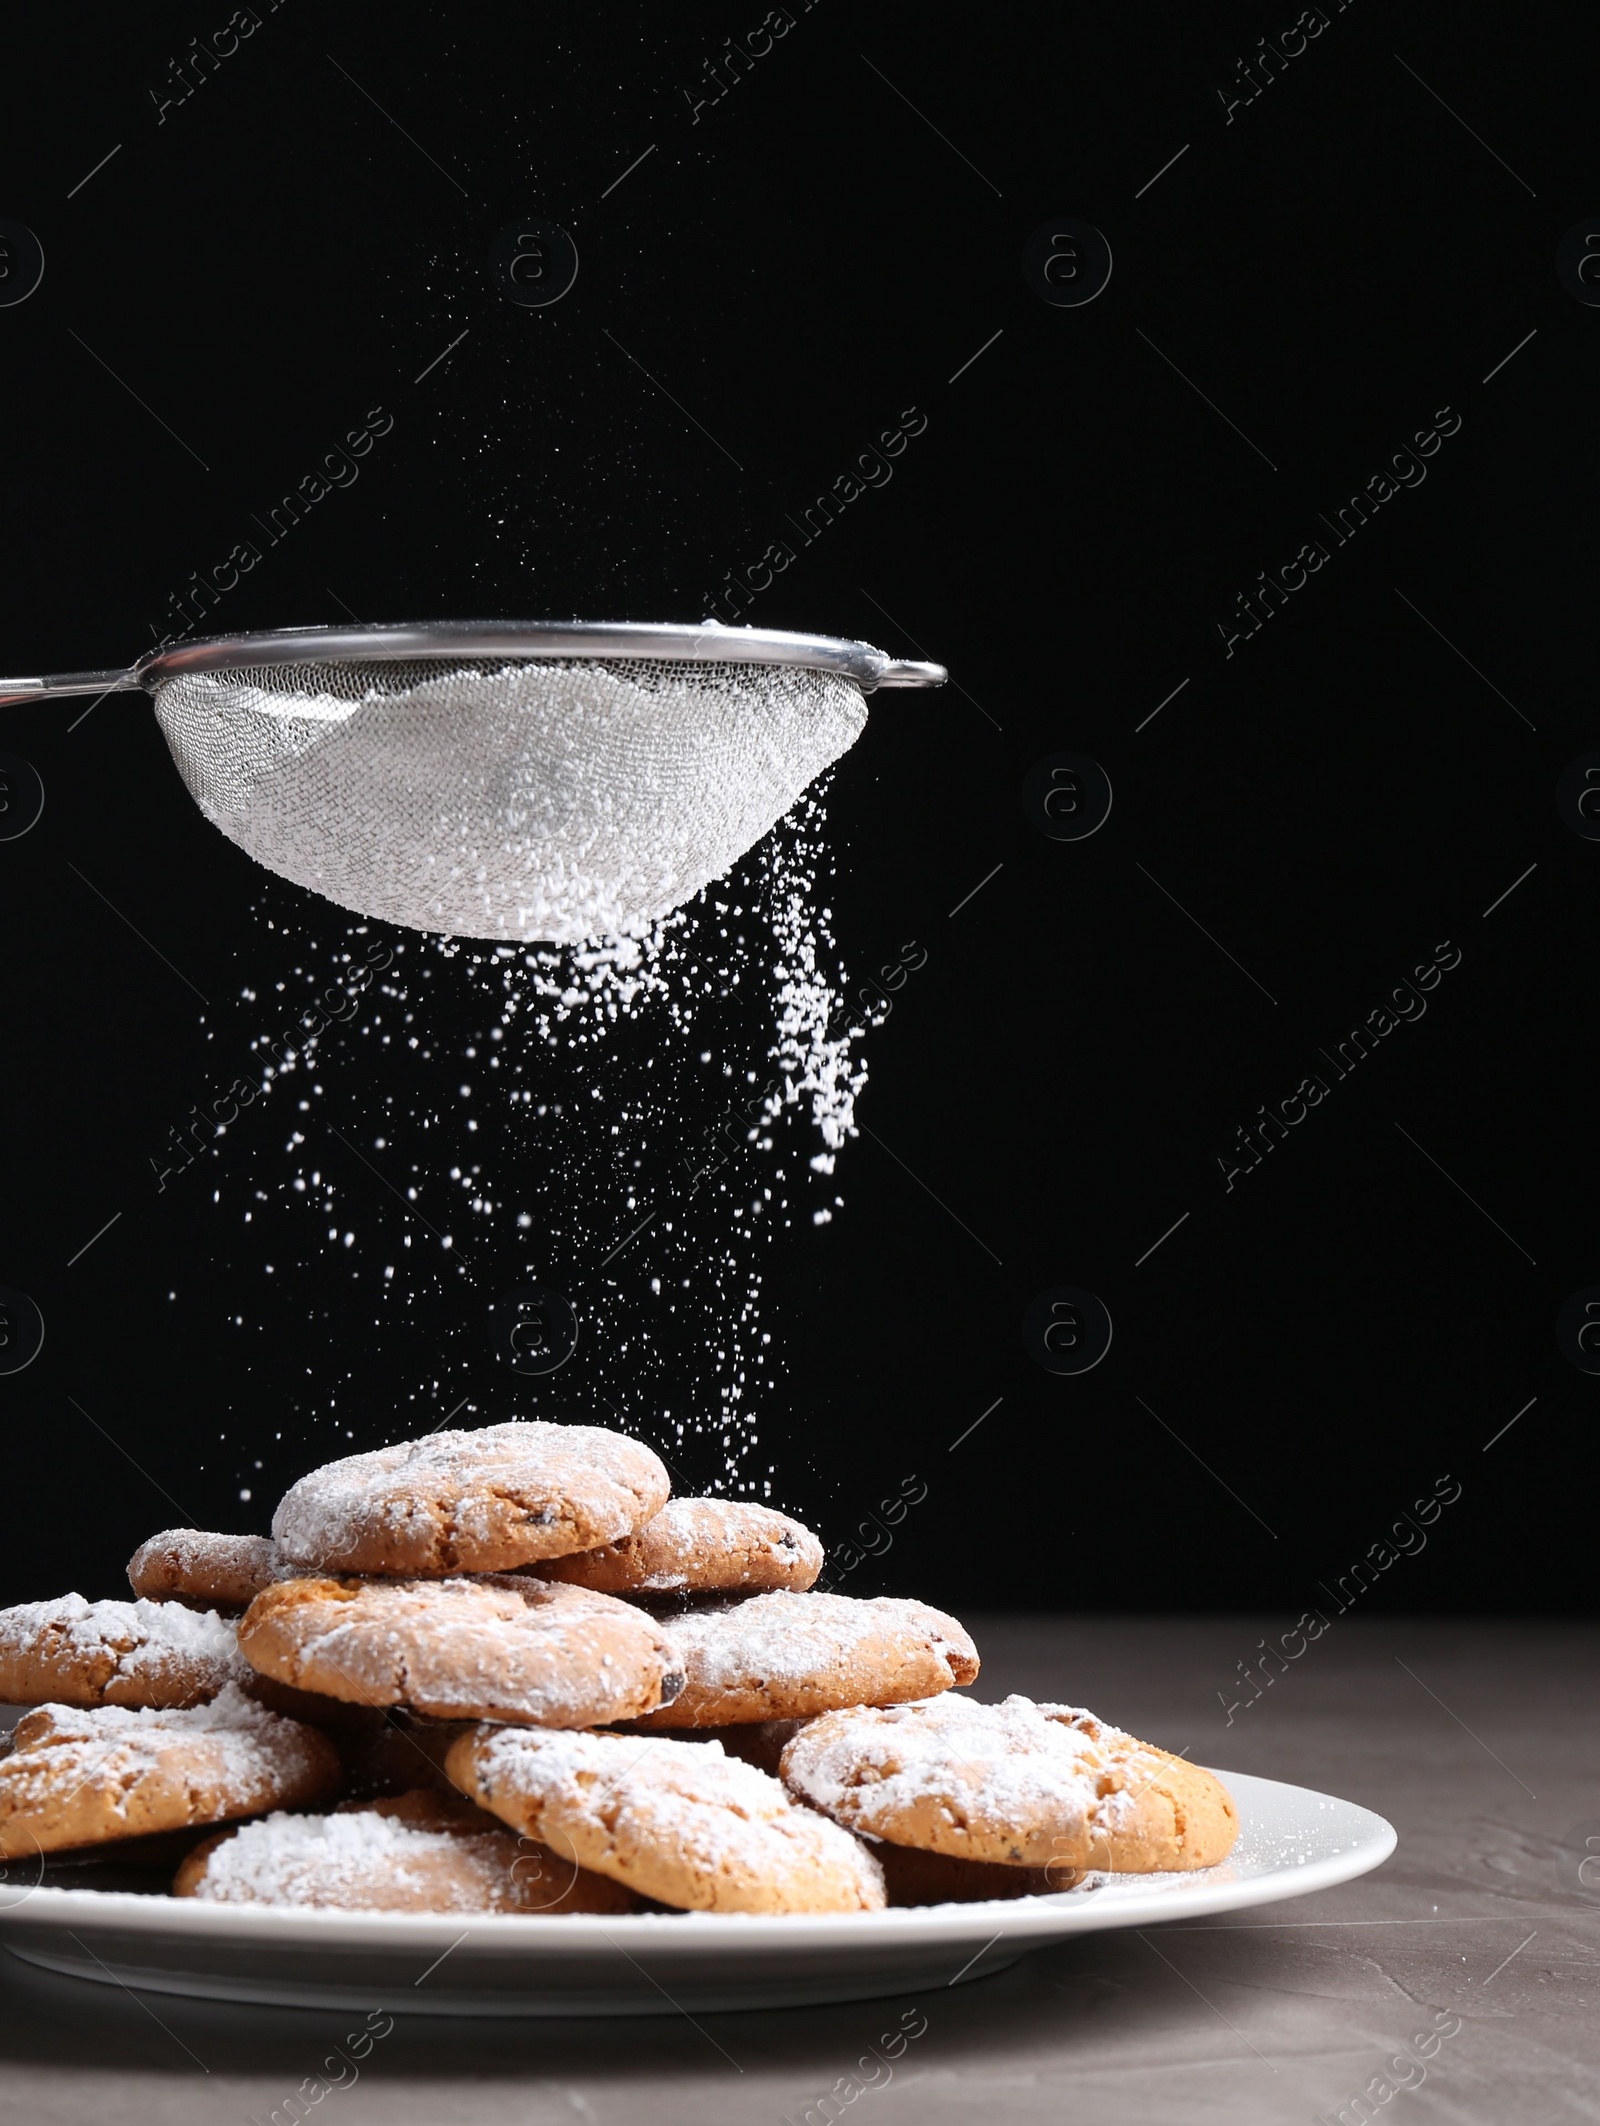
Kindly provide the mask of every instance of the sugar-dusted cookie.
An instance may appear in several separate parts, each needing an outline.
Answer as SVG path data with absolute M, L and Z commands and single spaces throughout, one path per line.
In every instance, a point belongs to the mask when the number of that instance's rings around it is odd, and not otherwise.
M 885 1900 L 881 1870 L 862 1843 L 788 1796 L 780 1783 L 710 1743 L 484 1726 L 461 1738 L 450 1751 L 446 1767 L 457 1785 L 504 1821 L 579 1864 L 660 1902 L 684 1909 L 730 1912 L 839 1912 L 881 1909 Z
M 187 1709 L 82 1708 L 50 1703 L 24 1714 L 15 1728 L 10 1753 L 0 1759 L 0 1856 L 9 1858 L 229 1820 L 274 1808 L 313 1805 L 337 1791 L 340 1764 L 332 1745 L 320 1732 L 270 1713 L 229 1684 L 205 1705 Z
M 173 1895 L 213 1902 L 280 1905 L 350 1910 L 622 1913 L 638 1902 L 624 1886 L 558 1858 L 453 1792 L 419 1790 L 343 1806 L 330 1815 L 277 1813 L 208 1838 L 184 1858 L 173 1881 Z
M 663 1629 L 639 1608 L 603 1594 L 507 1574 L 476 1579 L 388 1580 L 310 1577 L 280 1582 L 257 1596 L 238 1628 L 240 1651 L 257 1670 L 279 1682 L 368 1706 L 399 1706 L 441 1719 L 469 1718 L 572 1727 L 632 1718 L 671 1700 L 680 1679 L 669 1658 Z
M 200 1704 L 242 1673 L 232 1621 L 174 1603 L 109 1600 L 93 1602 L 73 1593 L 50 1601 L 21 1604 L 0 1612 L 0 1701 L 11 1703 L 174 1708 Z
M 821 1593 L 773 1592 L 664 1619 L 662 1629 L 686 1682 L 670 1710 L 650 1716 L 650 1728 L 700 1728 L 812 1715 L 845 1706 L 894 1703 L 930 1695 L 975 1679 L 980 1664 L 972 1641 L 956 1620 L 918 1601 L 895 1598 L 860 1599 Z
M 284 1563 L 271 1537 L 230 1535 L 189 1529 L 168 1529 L 150 1538 L 135 1552 L 126 1570 L 135 1595 L 158 1600 L 173 1600 L 224 1611 L 244 1609 L 261 1589 L 297 1569 Z
M 303 1477 L 286 1494 L 273 1517 L 273 1535 L 286 1562 L 321 1571 L 416 1577 L 501 1571 L 610 1543 L 635 1531 L 664 1506 L 671 1490 L 666 1469 L 649 1447 L 603 1428 L 532 1421 L 505 1423 L 472 1431 L 449 1431 L 335 1461 Z
M 996 1706 L 950 1697 L 880 1709 L 864 1707 L 830 1713 L 801 1727 L 784 1751 L 781 1773 L 792 1791 L 848 1828 L 960 1859 L 1037 1867 L 1144 1872 L 1203 1868 L 1224 1859 L 1238 1836 L 1238 1819 L 1231 1797 L 1214 1775 L 1102 1723 L 1090 1713 L 1013 1696 Z
M 802 1524 L 770 1508 L 746 1500 L 713 1498 L 674 1498 L 636 1532 L 604 1547 L 545 1562 L 539 1574 L 608 1593 L 809 1589 L 822 1569 L 824 1553 L 820 1541 Z

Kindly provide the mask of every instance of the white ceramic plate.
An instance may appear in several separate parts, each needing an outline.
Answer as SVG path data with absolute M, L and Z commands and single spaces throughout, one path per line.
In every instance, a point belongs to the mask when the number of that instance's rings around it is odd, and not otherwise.
M 1226 1864 L 1186 1875 L 1098 1877 L 1059 1895 L 848 1916 L 653 1915 L 562 1917 L 334 1912 L 213 1904 L 121 1889 L 17 1884 L 0 1885 L 0 1943 L 19 1959 L 77 1977 L 151 1991 L 226 2000 L 442 2014 L 544 2016 L 643 2014 L 804 2005 L 925 1990 L 992 1974 L 1036 1948 L 1078 1933 L 1230 1911 L 1298 1896 L 1346 1881 L 1379 1865 L 1395 1849 L 1396 1833 L 1383 1818 L 1343 1800 L 1248 1775 L 1223 1773 L 1243 1820 L 1240 1841 Z

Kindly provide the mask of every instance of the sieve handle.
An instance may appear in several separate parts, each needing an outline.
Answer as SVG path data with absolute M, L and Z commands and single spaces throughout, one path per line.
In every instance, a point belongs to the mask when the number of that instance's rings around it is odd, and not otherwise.
M 936 663 L 904 660 L 890 660 L 873 676 L 869 690 L 887 687 L 911 688 L 940 686 L 946 683 L 948 675 L 945 667 Z
M 0 678 L 0 707 L 21 705 L 49 698 L 104 694 L 115 691 L 142 691 L 142 682 L 135 667 L 115 670 L 58 674 L 34 677 Z

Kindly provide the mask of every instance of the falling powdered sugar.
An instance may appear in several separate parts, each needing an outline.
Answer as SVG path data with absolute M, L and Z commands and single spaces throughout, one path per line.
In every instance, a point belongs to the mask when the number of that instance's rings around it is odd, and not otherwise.
M 655 1003 L 675 1032 L 691 1028 L 710 973 L 727 990 L 761 978 L 758 956 L 770 953 L 772 1039 L 765 1055 L 778 1068 L 761 1100 L 769 1120 L 805 1104 L 829 1156 L 856 1134 L 853 1106 L 868 1077 L 858 1049 L 864 1021 L 845 1012 L 844 977 L 831 927 L 831 909 L 818 906 L 817 881 L 826 860 L 824 804 L 821 792 L 808 795 L 759 851 L 752 916 L 768 926 L 770 947 L 736 936 L 728 950 L 726 928 L 713 928 L 713 918 L 746 911 L 721 902 L 673 913 L 636 935 L 605 938 L 578 948 L 537 947 L 522 954 L 502 947 L 486 962 L 450 939 L 437 942 L 446 958 L 466 952 L 482 972 L 498 972 L 509 1009 L 526 1011 L 544 1043 L 589 1045 Z M 818 1172 L 833 1172 L 832 1156 L 810 1162 Z
M 789 842 L 775 844 L 772 855 L 770 921 L 779 956 L 772 971 L 776 982 L 776 1042 L 769 1052 L 783 1075 L 782 1093 L 769 1096 L 768 1111 L 772 1117 L 809 1096 L 811 1116 L 826 1149 L 809 1162 L 815 1172 L 832 1174 L 836 1154 L 855 1130 L 855 1101 L 867 1081 L 866 1064 L 857 1054 L 861 1021 L 841 1016 L 841 985 L 823 961 L 833 953 L 830 910 L 814 905 L 822 818 L 820 802 L 805 808 Z
M 788 1383 L 767 1289 L 769 1249 L 838 1215 L 836 1160 L 856 1130 L 865 1037 L 889 1006 L 851 999 L 830 913 L 832 866 L 822 794 L 813 788 L 739 866 L 696 901 L 633 933 L 571 947 L 380 936 L 357 924 L 332 933 L 269 887 L 242 1002 L 243 1036 L 207 1033 L 254 1072 L 215 1101 L 216 1128 L 187 1123 L 154 1167 L 160 1188 L 209 1195 L 245 1233 L 206 1267 L 238 1338 L 244 1392 L 273 1397 L 288 1423 L 271 1444 L 252 1438 L 236 1477 L 245 1502 L 282 1489 L 306 1458 L 440 1424 L 534 1414 L 638 1429 L 674 1461 L 677 1489 L 772 1497 L 773 1472 L 760 1455 L 762 1418 Z M 524 1364 L 513 1293 L 557 1294 L 571 1328 L 539 1364 Z M 396 1374 L 381 1431 L 371 1415 L 374 1368 Z M 229 1082 L 219 1053 L 212 1086 Z

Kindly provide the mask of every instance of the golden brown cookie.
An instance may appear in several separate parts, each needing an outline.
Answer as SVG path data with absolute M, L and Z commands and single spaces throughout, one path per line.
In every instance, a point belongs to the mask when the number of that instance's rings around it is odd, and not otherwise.
M 337 1791 L 340 1765 L 332 1745 L 320 1732 L 271 1714 L 230 1684 L 207 1704 L 187 1710 L 45 1705 L 26 1713 L 16 1725 L 11 1753 L 0 1759 L 0 1856 L 9 1858 L 223 1821 L 268 1809 L 312 1805 Z
M 151 1537 L 135 1552 L 126 1570 L 135 1595 L 157 1600 L 172 1600 L 221 1611 L 243 1610 L 261 1589 L 298 1569 L 284 1563 L 271 1537 L 230 1535 L 190 1529 L 169 1529 Z
M 22 1604 L 0 1612 L 0 1701 L 18 1704 L 176 1708 L 200 1704 L 243 1673 L 233 1623 L 212 1612 L 198 1612 L 176 1603 L 107 1600 L 92 1603 L 75 1593 L 50 1601 Z
M 953 1696 L 877 1710 L 866 1706 L 828 1714 L 803 1726 L 783 1751 L 782 1776 L 794 1793 L 851 1829 L 960 1859 L 1039 1867 L 1145 1872 L 1205 1868 L 1225 1858 L 1239 1833 L 1237 1815 L 1229 1793 L 1214 1776 L 1074 1709 L 1014 1696 L 995 1706 Z
M 956 1620 L 918 1601 L 894 1598 L 859 1599 L 829 1594 L 774 1592 L 665 1619 L 661 1628 L 686 1682 L 670 1710 L 654 1714 L 645 1723 L 651 1728 L 700 1728 L 813 1715 L 844 1706 L 894 1703 L 930 1695 L 975 1679 L 980 1665 L 971 1639 Z
M 503 1820 L 578 1864 L 679 1909 L 731 1912 L 846 1912 L 881 1909 L 885 1901 L 881 1869 L 862 1843 L 788 1797 L 780 1783 L 710 1743 L 483 1726 L 458 1740 L 446 1764 L 456 1784 Z
M 558 1858 L 456 1794 L 422 1790 L 343 1806 L 329 1815 L 277 1813 L 206 1840 L 183 1860 L 174 1879 L 173 1894 L 212 1902 L 279 1905 L 347 1910 L 622 1913 L 638 1902 L 623 1886 Z
M 602 1428 L 531 1421 L 442 1433 L 332 1462 L 291 1486 L 274 1515 L 273 1533 L 285 1561 L 317 1571 L 415 1577 L 501 1571 L 614 1542 L 638 1529 L 664 1506 L 671 1490 L 665 1466 L 647 1446 Z
M 487 1719 L 571 1728 L 631 1718 L 670 1700 L 678 1684 L 661 1627 L 633 1605 L 586 1590 L 510 1575 L 468 1580 L 365 1580 L 310 1577 L 278 1583 L 257 1597 L 239 1626 L 239 1649 L 256 1669 L 280 1682 L 368 1706 L 402 1706 L 439 1719 Z
M 609 1593 L 809 1589 L 821 1572 L 824 1554 L 820 1541 L 798 1521 L 752 1501 L 715 1498 L 674 1498 L 635 1533 L 605 1547 L 546 1562 L 539 1569 L 541 1576 Z

